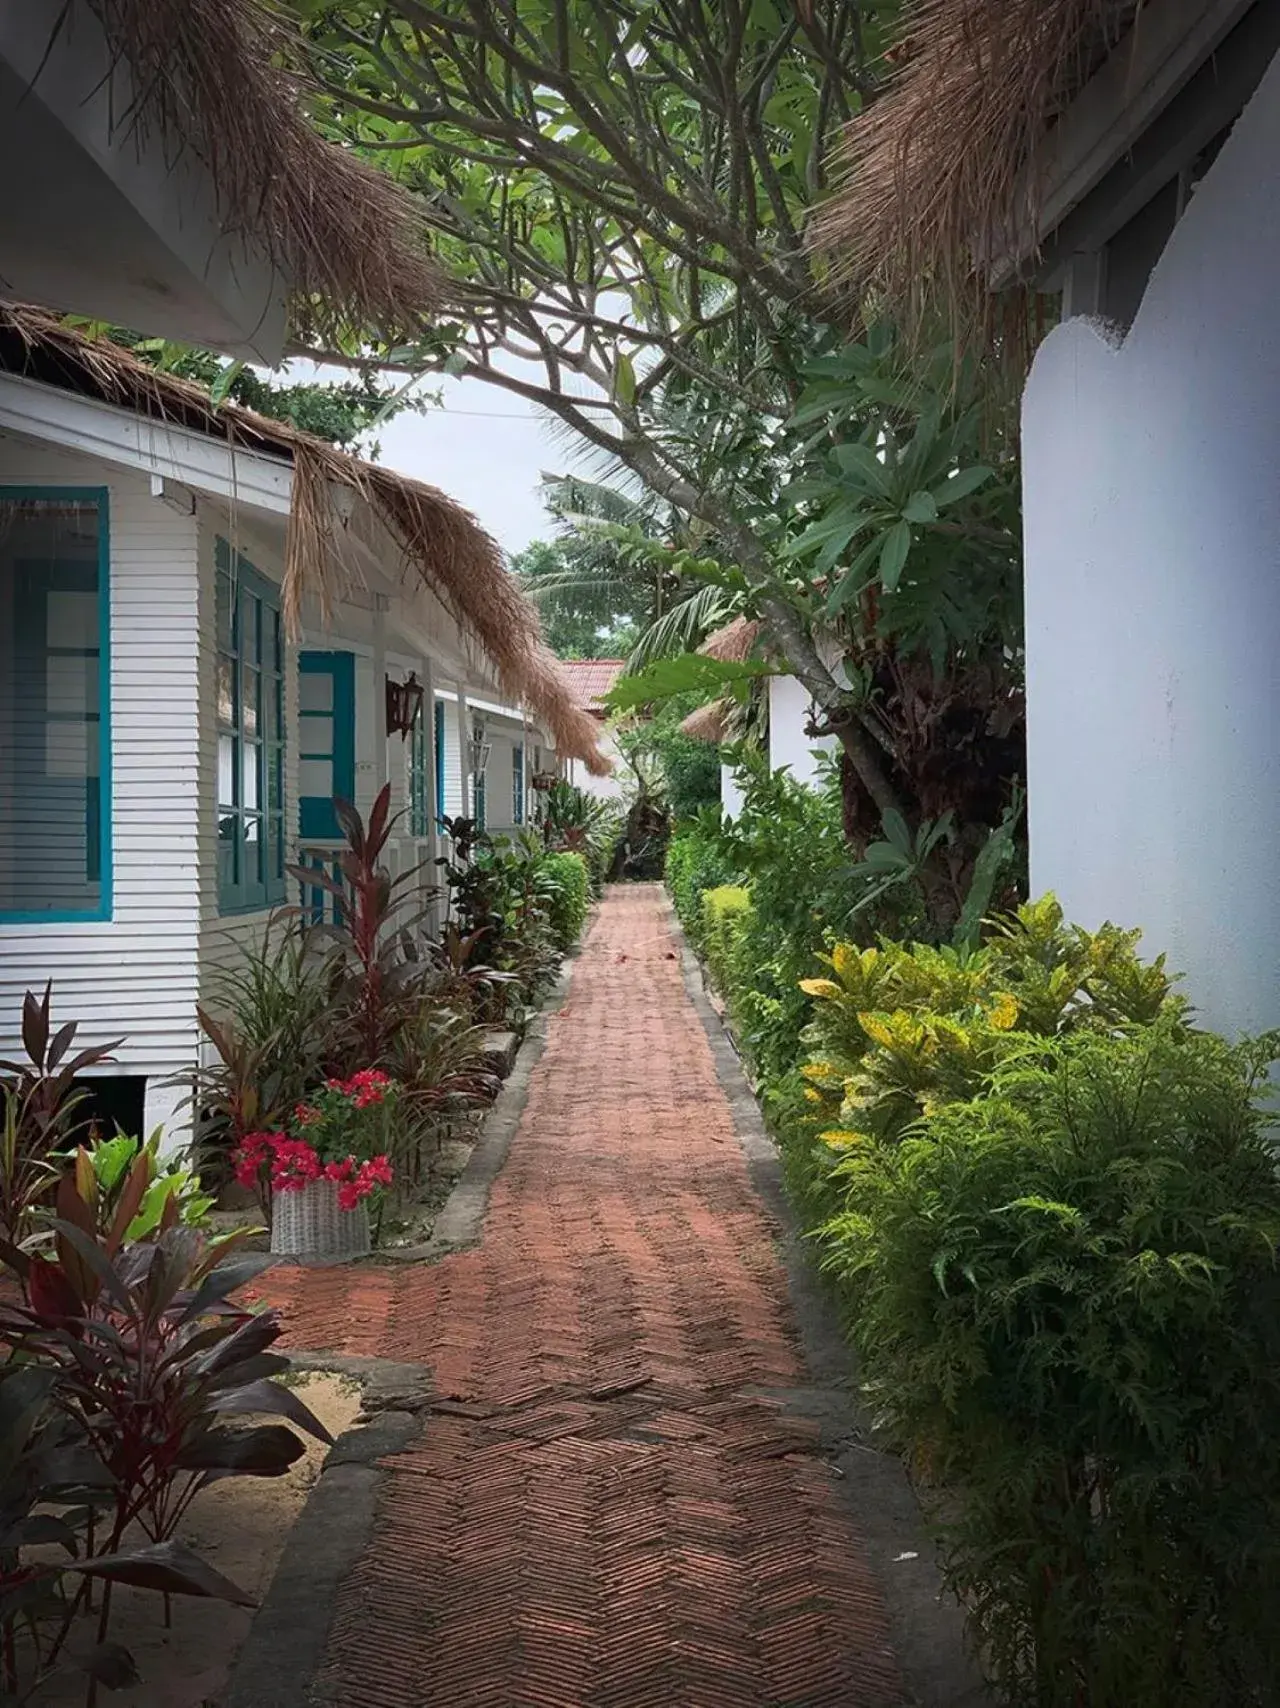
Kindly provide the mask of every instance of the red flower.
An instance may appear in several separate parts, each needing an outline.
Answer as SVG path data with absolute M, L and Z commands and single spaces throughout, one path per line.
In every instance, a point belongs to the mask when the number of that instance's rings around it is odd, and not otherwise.
M 257 1182 L 264 1166 L 268 1161 L 275 1144 L 283 1135 L 271 1132 L 254 1132 L 245 1135 L 232 1155 L 233 1170 L 238 1184 L 251 1189 Z

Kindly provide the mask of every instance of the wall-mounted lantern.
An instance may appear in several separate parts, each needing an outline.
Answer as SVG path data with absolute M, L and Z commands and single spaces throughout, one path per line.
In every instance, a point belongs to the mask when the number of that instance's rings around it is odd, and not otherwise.
M 406 740 L 423 711 L 424 687 L 416 678 L 416 673 L 411 673 L 405 682 L 397 682 L 388 677 L 385 682 L 386 726 L 388 735 L 398 733 Z
M 482 722 L 477 721 L 473 726 L 472 735 L 469 745 L 469 758 L 470 772 L 473 777 L 479 777 L 486 772 L 493 745 L 486 738 L 486 729 Z

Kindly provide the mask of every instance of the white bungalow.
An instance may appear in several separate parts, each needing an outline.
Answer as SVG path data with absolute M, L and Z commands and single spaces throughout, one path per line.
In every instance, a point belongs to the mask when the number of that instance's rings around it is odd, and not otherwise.
M 57 1020 L 80 1020 L 86 1043 L 124 1036 L 113 1069 L 111 1113 L 128 1127 L 179 1126 L 183 1084 L 201 1049 L 196 1004 L 210 1000 L 213 970 L 261 935 L 273 906 L 302 899 L 286 866 L 331 860 L 336 848 L 335 794 L 366 808 L 385 781 L 403 813 L 391 853 L 402 871 L 435 857 L 438 810 L 478 811 L 500 830 L 525 818 L 534 768 L 554 769 L 571 754 L 596 766 L 593 723 L 573 706 L 496 546 L 449 498 L 235 407 L 212 408 L 204 394 L 33 310 L 0 310 L 0 1056 L 14 1056 L 22 993 L 53 980 Z
M 813 787 L 819 781 L 823 759 L 838 751 L 837 738 L 810 734 L 815 712 L 811 696 L 799 679 L 786 673 L 765 675 L 759 687 L 764 703 L 757 709 L 770 769 L 787 771 L 795 781 Z M 761 656 L 761 622 L 740 616 L 710 635 L 698 651 L 721 662 L 740 663 Z M 681 723 L 683 731 L 695 739 L 718 745 L 731 739 L 735 717 L 730 700 L 717 700 L 695 711 Z M 721 763 L 720 800 L 726 816 L 733 819 L 742 807 L 742 795 L 733 766 Z
M 56 1018 L 80 1020 L 84 1043 L 126 1038 L 96 1094 L 128 1128 L 171 1123 L 199 1048 L 195 1011 L 217 966 L 261 930 L 273 904 L 298 899 L 284 869 L 295 857 L 322 862 L 334 852 L 333 795 L 344 793 L 365 809 L 384 780 L 405 812 L 393 853 L 402 866 L 434 854 L 437 810 L 468 811 L 510 794 L 499 817 L 518 822 L 524 793 L 514 744 L 498 734 L 519 727 L 539 765 L 558 764 L 557 747 L 591 751 L 592 731 L 577 718 L 490 540 L 444 495 L 354 462 L 231 406 L 213 412 L 206 398 L 35 310 L 0 310 L 0 1056 L 14 1057 L 22 993 L 53 979 Z M 427 252 L 420 205 L 387 177 L 321 139 L 298 104 L 299 47 L 282 13 L 210 0 L 122 7 L 95 0 L 33 0 L 0 9 L 0 157 L 15 188 L 0 211 L 4 258 L 0 295 L 269 363 L 283 355 L 289 334 L 372 326 L 394 339 L 439 305 L 440 278 Z M 427 731 L 438 685 L 454 734 L 448 757 Z M 386 730 L 420 703 L 409 737 Z M 492 742 L 472 720 L 494 716 Z
M 1275 300 L 1280 243 L 1280 6 L 1276 0 L 1124 0 L 1082 7 L 1076 0 L 959 0 L 910 15 L 897 80 L 848 130 L 849 180 L 821 216 L 822 236 L 856 284 L 914 302 L 931 289 L 961 314 L 1006 329 L 1030 322 L 1024 292 L 1040 297 L 1045 326 L 1022 401 L 1029 813 L 1031 888 L 1056 891 L 1069 915 L 1092 928 L 1106 918 L 1143 927 L 1152 949 L 1167 950 L 1206 1023 L 1230 1032 L 1275 1026 L 1280 1017 L 1280 349 Z

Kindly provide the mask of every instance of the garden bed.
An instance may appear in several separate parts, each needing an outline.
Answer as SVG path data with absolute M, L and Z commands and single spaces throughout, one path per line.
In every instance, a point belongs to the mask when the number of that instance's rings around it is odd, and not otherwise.
M 110 1639 L 131 1651 L 140 1677 L 135 1685 L 100 1695 L 113 1708 L 208 1708 L 219 1700 L 256 1612 L 219 1601 L 174 1596 L 170 1627 L 165 1627 L 161 1597 L 151 1592 L 117 1585 L 113 1595 Z M 176 1535 L 197 1550 L 204 1560 L 260 1602 L 265 1597 L 288 1537 L 318 1477 L 329 1449 L 305 1436 L 306 1452 L 283 1477 L 232 1477 L 201 1493 Z M 350 1376 L 311 1372 L 296 1381 L 297 1392 L 335 1438 L 352 1426 L 360 1410 L 360 1389 Z M 84 1708 L 86 1679 L 79 1671 L 70 1671 L 48 1682 L 32 1699 L 33 1708 Z M 91 1646 L 93 1617 L 79 1620 L 84 1632 L 72 1632 L 71 1645 Z

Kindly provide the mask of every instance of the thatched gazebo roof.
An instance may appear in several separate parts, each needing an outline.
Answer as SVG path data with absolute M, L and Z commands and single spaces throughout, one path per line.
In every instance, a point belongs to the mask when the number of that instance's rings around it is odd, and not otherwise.
M 702 655 L 724 663 L 741 664 L 754 657 L 763 627 L 759 620 L 740 615 L 707 637 L 697 650 Z M 733 699 L 722 697 L 696 709 L 681 722 L 679 729 L 689 737 L 710 744 L 719 745 L 734 738 L 736 725 L 741 724 L 741 710 Z
M 739 615 L 725 626 L 713 632 L 697 649 L 701 655 L 726 663 L 745 663 L 753 654 L 761 632 L 761 625 L 758 620 Z
M 810 222 L 811 242 L 832 257 L 838 276 L 855 291 L 878 298 L 909 319 L 927 305 L 942 305 L 964 321 L 981 312 L 989 263 L 1005 254 L 1034 252 L 1038 239 L 1040 173 L 1054 123 L 1140 12 L 1139 0 L 911 0 L 900 23 L 898 46 L 889 55 L 899 66 L 885 89 L 845 130 L 836 191 Z
M 374 542 L 385 537 L 401 552 L 405 571 L 432 592 L 484 650 L 504 691 L 544 720 L 562 754 L 582 759 L 593 774 L 606 776 L 612 768 L 598 749 L 598 722 L 579 706 L 542 637 L 538 615 L 507 568 L 501 550 L 470 513 L 438 489 L 349 454 L 284 423 L 230 402 L 215 406 L 202 388 L 148 365 L 130 351 L 106 339 L 88 337 L 42 309 L 0 304 L 0 369 L 219 439 L 231 448 L 278 458 L 292 466 L 291 505 L 286 541 L 282 605 L 288 626 L 296 633 L 304 593 L 311 593 L 327 609 L 347 582 L 334 489 L 355 495 L 355 521 Z
M 700 707 L 683 719 L 679 727 L 680 731 L 691 738 L 712 745 L 721 745 L 727 738 L 727 716 L 730 706 L 723 700 L 717 700 Z
M 287 13 L 261 0 L 89 0 L 114 55 L 129 74 L 135 98 L 120 122 L 159 136 L 174 150 L 189 149 L 206 167 L 216 188 L 223 225 L 265 252 L 289 284 L 292 295 L 291 328 L 300 336 L 369 326 L 390 340 L 409 334 L 443 306 L 446 282 L 427 251 L 423 203 L 384 173 L 318 134 L 305 108 L 316 90 L 305 43 Z

